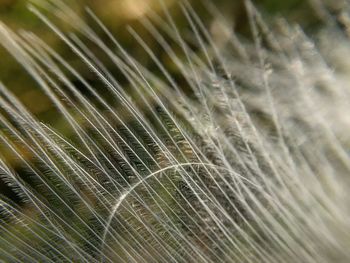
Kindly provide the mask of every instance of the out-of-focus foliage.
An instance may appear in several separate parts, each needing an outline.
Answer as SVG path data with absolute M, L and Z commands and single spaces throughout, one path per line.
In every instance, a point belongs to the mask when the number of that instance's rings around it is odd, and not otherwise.
M 160 0 L 70 0 L 66 2 L 78 13 L 81 14 L 82 18 L 89 19 L 84 9 L 86 6 L 92 9 L 96 14 L 126 48 L 141 61 L 142 59 L 142 52 L 140 52 L 138 46 L 125 28 L 127 24 L 134 27 L 138 27 L 137 20 L 150 13 L 150 10 L 155 11 L 161 11 Z M 27 8 L 28 0 L 0 0 L 0 19 L 12 28 L 24 28 L 33 31 L 63 55 L 71 63 L 69 49 L 42 23 L 40 23 L 39 19 L 29 12 Z M 12 87 L 14 90 L 35 114 L 43 114 L 50 110 L 50 102 L 39 94 L 35 89 L 33 83 L 22 74 L 17 73 L 22 70 L 6 52 L 1 48 L 0 53 L 1 60 L 0 67 L 0 77 L 7 85 Z M 282 1 L 274 0 L 261 0 L 255 2 L 259 7 L 267 13 L 280 13 L 288 16 L 295 21 L 313 24 L 319 20 L 313 15 L 316 12 L 310 12 L 310 5 L 308 1 L 298 0 L 286 0 Z M 228 18 L 234 25 L 235 30 L 244 34 L 248 29 L 243 1 L 216 0 L 212 1 Z M 169 8 L 172 8 L 172 14 L 175 16 L 181 12 L 176 0 L 164 0 L 165 5 Z M 202 17 L 201 11 L 205 12 L 201 6 L 201 0 L 191 0 L 191 4 L 196 7 L 196 11 Z M 152 48 L 156 45 L 145 33 L 143 36 L 148 45 Z M 65 24 L 57 20 L 56 22 L 68 29 L 70 25 Z M 138 28 L 137 33 L 142 34 L 142 28 Z M 340 1 L 331 1 L 333 5 Z M 214 21 L 207 21 L 208 25 Z M 182 21 L 178 21 L 180 26 Z M 162 58 L 162 53 L 158 55 Z

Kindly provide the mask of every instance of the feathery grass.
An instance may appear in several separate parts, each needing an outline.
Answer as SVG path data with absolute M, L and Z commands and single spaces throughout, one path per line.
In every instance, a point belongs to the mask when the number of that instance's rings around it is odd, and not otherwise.
M 328 23 L 313 37 L 308 37 L 301 28 L 281 19 L 273 31 L 250 1 L 245 2 L 252 37 L 243 40 L 228 28 L 224 19 L 209 0 L 202 3 L 215 19 L 215 30 L 221 33 L 221 39 L 213 38 L 209 29 L 189 3 L 183 0 L 179 4 L 190 33 L 184 34 L 177 26 L 170 12 L 164 7 L 164 16 L 152 12 L 139 22 L 166 54 L 173 68 L 169 69 L 134 29 L 129 28 L 130 34 L 153 63 L 155 68 L 149 69 L 128 53 L 91 10 L 85 10 L 95 24 L 87 24 L 62 1 L 33 1 L 29 8 L 71 51 L 98 80 L 92 84 L 72 65 L 36 35 L 27 31 L 13 32 L 5 24 L 0 24 L 0 43 L 27 72 L 51 101 L 72 136 L 67 137 L 31 113 L 4 84 L 0 84 L 0 136 L 1 142 L 0 175 L 22 201 L 17 203 L 4 196 L 0 200 L 0 260 L 6 262 L 349 262 L 350 233 L 348 183 L 350 167 L 349 148 L 349 68 L 346 61 L 350 51 L 347 33 L 329 14 Z M 64 32 L 46 17 L 46 12 L 70 24 L 76 32 Z M 115 69 L 106 68 L 99 56 L 88 48 L 93 44 L 100 54 L 112 62 Z M 320 12 L 328 14 L 319 3 Z

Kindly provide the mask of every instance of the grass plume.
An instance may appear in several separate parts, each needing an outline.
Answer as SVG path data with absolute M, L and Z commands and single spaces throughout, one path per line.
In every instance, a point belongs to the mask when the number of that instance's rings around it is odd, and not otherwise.
M 36 0 L 28 7 L 70 50 L 85 68 L 76 68 L 34 33 L 25 31 L 14 32 L 4 24 L 0 24 L 0 43 L 26 71 L 50 100 L 70 133 L 65 136 L 30 112 L 5 84 L 0 84 L 0 141 L 3 154 L 0 159 L 0 176 L 13 190 L 21 201 L 17 203 L 3 195 L 0 200 L 0 260 L 4 262 L 346 262 L 350 261 L 349 180 L 350 163 L 349 152 L 349 82 L 349 66 L 346 59 L 350 52 L 345 9 L 342 15 L 343 27 L 317 0 L 317 10 L 329 20 L 314 37 L 309 37 L 300 26 L 292 25 L 280 18 L 273 30 L 249 0 L 244 1 L 248 19 L 251 37 L 238 37 L 227 25 L 210 0 L 203 0 L 203 5 L 216 20 L 214 33 L 221 32 L 221 38 L 214 38 L 205 23 L 187 1 L 179 1 L 180 8 L 190 34 L 180 30 L 166 6 L 162 17 L 154 12 L 140 19 L 140 23 L 166 54 L 172 68 L 165 64 L 132 27 L 127 30 L 154 65 L 150 70 L 128 52 L 90 9 L 85 10 L 94 25 L 87 24 L 62 1 L 44 1 Z M 75 32 L 65 32 L 47 17 L 47 13 L 71 25 Z M 97 80 L 92 84 L 80 71 L 90 72 Z M 113 63 L 113 70 L 106 67 L 101 56 Z M 93 44 L 97 53 L 88 48 Z

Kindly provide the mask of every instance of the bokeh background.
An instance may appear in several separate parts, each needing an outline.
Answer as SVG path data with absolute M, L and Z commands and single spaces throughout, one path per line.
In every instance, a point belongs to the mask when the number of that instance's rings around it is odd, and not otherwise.
M 149 15 L 150 10 L 162 13 L 162 9 L 159 0 L 65 0 L 67 4 L 85 20 L 90 20 L 85 11 L 85 7 L 91 8 L 94 12 L 130 53 L 147 66 L 147 59 L 136 42 L 126 30 L 127 25 L 135 28 L 149 46 L 155 51 L 155 41 L 144 33 L 142 28 L 137 21 L 144 16 Z M 79 65 L 80 61 L 76 61 L 76 57 L 72 57 L 69 48 L 33 14 L 28 9 L 29 0 L 0 0 L 0 20 L 15 31 L 20 30 L 27 30 L 32 31 L 62 55 L 68 62 Z M 0 47 L 0 80 L 16 93 L 18 93 L 22 101 L 27 104 L 34 114 L 46 114 L 52 105 L 47 99 L 41 96 L 40 92 L 33 87 L 29 81 L 21 66 Z M 280 16 L 286 18 L 293 23 L 300 23 L 307 30 L 311 30 L 319 25 L 322 21 L 321 16 L 314 12 L 312 3 L 317 1 L 293 0 L 258 0 L 254 2 L 264 14 L 266 18 Z M 247 36 L 249 30 L 243 0 L 209 0 L 226 16 L 227 20 L 232 23 L 232 28 L 239 35 Z M 177 22 L 179 28 L 187 26 L 182 22 L 184 18 L 179 7 L 177 0 L 163 0 Z M 189 0 L 208 26 L 215 22 L 215 18 L 209 16 L 202 4 L 202 0 Z M 329 1 L 327 5 L 335 13 L 340 9 L 341 1 Z M 56 23 L 64 30 L 75 30 L 57 19 Z M 93 52 L 95 47 L 89 46 Z M 106 60 L 106 67 L 110 66 Z M 162 54 L 158 54 L 161 59 Z

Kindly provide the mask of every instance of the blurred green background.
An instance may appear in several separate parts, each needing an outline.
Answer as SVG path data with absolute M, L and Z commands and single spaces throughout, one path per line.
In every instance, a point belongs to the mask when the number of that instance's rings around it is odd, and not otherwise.
M 142 32 L 142 27 L 138 26 L 137 20 L 149 14 L 149 10 L 161 12 L 161 8 L 158 0 L 67 0 L 66 3 L 79 14 L 84 20 L 88 20 L 89 16 L 85 12 L 84 7 L 87 6 L 92 9 L 95 13 L 122 44 L 125 47 L 137 58 L 147 65 L 147 58 L 143 57 L 141 52 L 139 46 L 125 29 L 126 25 L 130 25 L 136 28 L 138 33 L 142 35 L 147 43 L 151 48 L 155 45 L 154 40 Z M 34 15 L 27 9 L 28 0 L 0 0 L 0 20 L 9 27 L 14 30 L 23 29 L 32 31 L 67 59 L 68 62 L 75 64 L 82 63 L 73 56 L 71 56 L 70 50 Z M 23 73 L 23 69 L 7 53 L 3 48 L 0 48 L 0 78 L 3 83 L 20 96 L 21 100 L 28 106 L 33 113 L 38 114 L 44 114 L 50 109 L 51 104 L 46 98 L 41 96 L 39 91 L 34 88 L 35 84 L 30 82 L 27 75 Z M 254 2 L 259 8 L 268 18 L 272 15 L 281 15 L 295 22 L 302 23 L 308 26 L 316 25 L 319 20 L 308 1 L 302 0 L 262 0 Z M 209 0 L 226 16 L 228 21 L 232 22 L 236 31 L 243 34 L 247 31 L 247 24 L 243 0 Z M 170 9 L 172 14 L 179 23 L 179 27 L 183 26 L 182 21 L 184 17 L 178 6 L 179 1 L 175 0 L 164 0 L 164 2 Z M 209 17 L 203 7 L 200 0 L 191 0 L 190 2 L 209 27 L 211 22 L 213 22 L 213 17 Z M 65 30 L 71 30 L 73 29 L 61 22 L 61 27 Z M 336 6 L 334 0 L 331 6 Z M 163 54 L 159 54 L 160 59 Z

